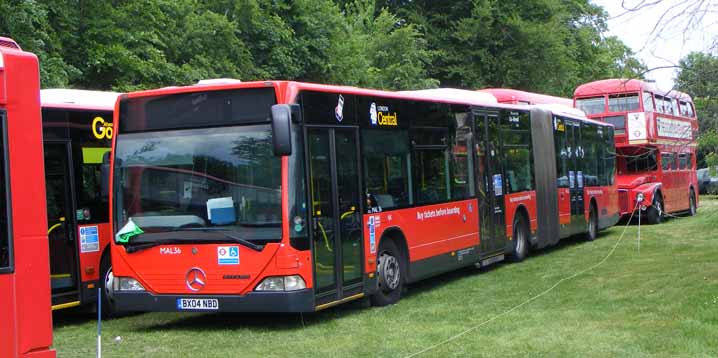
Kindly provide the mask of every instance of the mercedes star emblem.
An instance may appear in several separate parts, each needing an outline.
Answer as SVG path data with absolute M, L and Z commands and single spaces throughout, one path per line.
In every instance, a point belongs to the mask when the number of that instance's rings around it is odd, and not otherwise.
M 187 287 L 192 291 L 198 291 L 202 289 L 206 284 L 206 276 L 203 270 L 195 267 L 190 269 L 187 273 L 185 279 Z

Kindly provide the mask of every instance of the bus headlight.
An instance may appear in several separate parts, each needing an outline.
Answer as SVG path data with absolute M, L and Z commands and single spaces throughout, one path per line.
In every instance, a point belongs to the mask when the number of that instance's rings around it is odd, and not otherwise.
M 145 291 L 145 289 L 136 279 L 129 277 L 114 277 L 113 282 L 113 291 Z
M 637 203 L 639 203 L 643 202 L 644 198 L 644 194 L 643 193 L 639 193 L 636 195 L 636 199 Z
M 305 282 L 299 275 L 292 275 L 290 276 L 283 276 L 269 277 L 264 279 L 255 289 L 255 291 L 293 291 L 307 288 Z

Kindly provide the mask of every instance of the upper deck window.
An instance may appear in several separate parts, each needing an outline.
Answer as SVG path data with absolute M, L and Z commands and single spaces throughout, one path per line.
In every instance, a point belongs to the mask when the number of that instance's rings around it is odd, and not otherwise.
M 693 117 L 693 111 L 692 106 L 690 102 L 680 101 L 680 115 L 686 117 Z
M 647 112 L 651 112 L 654 111 L 654 106 L 652 93 L 648 92 L 644 92 L 643 95 L 643 110 Z
M 576 107 L 584 112 L 588 115 L 601 113 L 605 112 L 605 97 L 593 97 L 591 98 L 584 98 L 576 100 Z
M 634 111 L 640 109 L 640 105 L 639 98 L 637 93 L 633 93 L 629 94 L 610 95 L 608 99 L 608 112 L 619 112 Z
M 669 113 L 675 116 L 677 116 L 679 115 L 677 99 L 671 98 L 670 101 L 671 110 Z

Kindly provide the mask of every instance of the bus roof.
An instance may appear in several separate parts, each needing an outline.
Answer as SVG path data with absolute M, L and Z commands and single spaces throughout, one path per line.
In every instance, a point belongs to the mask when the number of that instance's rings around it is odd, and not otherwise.
M 574 92 L 574 98 L 584 97 L 601 96 L 619 93 L 647 91 L 656 94 L 678 99 L 685 101 L 692 102 L 691 98 L 688 94 L 675 90 L 670 90 L 666 91 L 658 88 L 655 84 L 636 79 L 607 79 L 590 82 L 580 85 Z
M 115 92 L 109 92 L 85 90 L 67 89 L 42 89 L 40 94 L 42 107 L 77 109 L 113 110 L 117 99 L 120 94 Z
M 226 82 L 222 82 L 200 85 L 176 86 L 133 92 L 122 95 L 123 98 L 136 98 L 168 95 L 182 93 L 249 88 L 274 87 L 277 91 L 281 101 L 284 95 L 291 100 L 300 91 L 305 90 L 322 92 L 341 93 L 348 95 L 357 95 L 378 96 L 388 98 L 410 100 L 420 100 L 441 102 L 450 104 L 488 106 L 498 108 L 520 110 L 529 108 L 525 105 L 499 103 L 492 94 L 477 91 L 448 88 L 443 88 L 409 91 L 388 91 L 347 86 L 288 81 L 278 81 Z M 607 126 L 612 126 L 604 122 L 597 121 L 587 118 L 583 111 L 575 109 L 571 106 L 556 104 L 543 104 L 536 106 L 557 114 Z
M 538 104 L 558 104 L 571 107 L 573 105 L 573 101 L 571 98 L 567 98 L 542 94 L 506 88 L 487 88 L 478 90 L 478 92 L 492 94 L 499 103 L 520 104 L 529 104 L 533 105 Z

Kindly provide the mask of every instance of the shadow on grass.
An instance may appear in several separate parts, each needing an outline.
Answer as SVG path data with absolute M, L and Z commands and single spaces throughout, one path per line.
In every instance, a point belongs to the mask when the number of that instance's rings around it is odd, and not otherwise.
M 97 318 L 97 313 L 93 305 L 87 305 L 85 306 L 75 307 L 52 312 L 53 324 L 54 329 L 63 326 L 81 325 L 86 324 L 89 322 L 96 322 Z M 125 313 L 114 317 L 102 317 L 102 321 L 109 321 L 119 319 L 132 317 L 140 315 L 142 313 Z
M 135 319 L 139 321 L 133 329 L 137 331 L 152 332 L 165 329 L 176 330 L 203 331 L 218 331 L 230 329 L 283 330 L 295 330 L 352 315 L 362 313 L 368 309 L 364 298 L 326 309 L 318 312 L 301 314 L 279 313 L 153 313 L 140 318 L 141 313 L 125 315 L 116 319 Z M 486 274 L 512 264 L 509 260 L 501 262 L 477 269 L 473 265 L 448 272 L 411 284 L 408 288 L 403 297 L 408 298 L 433 290 L 438 290 L 459 280 L 472 276 Z M 92 312 L 91 308 L 82 307 L 53 312 L 54 327 L 86 324 L 96 320 L 96 313 Z M 587 244 L 584 238 L 579 235 L 560 240 L 558 244 L 554 246 L 532 251 L 525 261 L 529 262 L 537 257 L 580 244 Z M 604 232 L 599 232 L 597 241 L 608 235 Z

